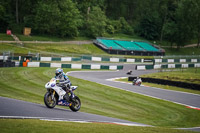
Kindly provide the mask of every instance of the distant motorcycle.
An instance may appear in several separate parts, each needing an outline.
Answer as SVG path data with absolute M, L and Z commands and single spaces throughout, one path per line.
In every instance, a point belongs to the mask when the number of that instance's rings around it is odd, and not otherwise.
M 141 78 L 138 77 L 133 80 L 133 85 L 141 86 L 142 81 Z
M 54 78 L 53 78 L 49 81 L 51 82 L 46 83 L 45 87 L 47 90 L 46 94 L 44 96 L 44 101 L 45 105 L 49 108 L 53 108 L 57 105 L 66 106 L 70 108 L 71 110 L 75 112 L 79 110 L 81 106 L 81 102 L 78 96 L 77 96 L 72 92 L 77 89 L 78 86 L 72 86 L 70 87 L 71 91 L 69 89 L 65 91 L 62 87 L 58 86 L 58 80 Z M 68 94 L 69 98 L 69 99 L 68 103 L 63 97 L 66 95 L 64 94 Z

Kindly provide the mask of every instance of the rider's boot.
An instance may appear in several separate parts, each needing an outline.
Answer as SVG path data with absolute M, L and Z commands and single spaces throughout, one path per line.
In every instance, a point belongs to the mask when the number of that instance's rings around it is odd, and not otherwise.
M 63 99 L 67 102 L 67 106 L 71 106 L 70 98 L 68 94 L 66 93 L 63 97 Z

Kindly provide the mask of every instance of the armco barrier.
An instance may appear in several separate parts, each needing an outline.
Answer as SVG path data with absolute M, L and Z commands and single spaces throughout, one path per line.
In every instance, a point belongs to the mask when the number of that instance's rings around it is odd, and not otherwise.
M 154 83 L 157 84 L 166 85 L 179 87 L 189 89 L 196 90 L 200 90 L 200 84 L 187 83 L 178 81 L 174 81 L 161 79 L 149 78 L 142 78 L 142 82 Z M 130 77 L 129 76 L 128 81 L 133 81 L 134 78 L 137 78 L 135 77 Z
M 110 57 L 112 58 L 106 57 L 98 57 L 86 56 L 83 56 L 79 57 L 43 57 L 37 58 L 40 60 L 36 60 L 38 59 L 34 57 L 32 57 L 32 61 L 62 61 L 60 62 L 66 61 L 70 61 L 68 62 L 74 61 L 78 61 L 87 60 L 99 62 L 103 61 L 108 62 L 126 62 L 133 63 L 137 62 L 135 63 L 144 62 L 153 62 L 153 59 L 140 59 L 124 58 L 114 58 Z M 21 60 L 21 56 L 17 57 L 14 57 L 11 59 L 16 60 Z M 0 59 L 4 57 L 2 56 L 0 56 Z
M 197 59 L 194 58 L 186 59 L 179 58 L 181 59 L 155 59 L 153 60 L 154 64 L 167 63 L 172 63 L 170 64 L 175 63 L 199 63 L 200 61 L 200 59 L 195 58 Z
M 85 64 L 69 64 L 53 63 L 48 63 L 32 62 L 28 62 L 27 68 L 28 67 L 45 67 L 60 68 L 64 68 L 79 69 L 98 69 L 113 70 L 119 70 L 123 69 L 123 65 L 101 65 L 93 64 L 89 65 Z M 22 67 L 22 62 L 17 63 Z

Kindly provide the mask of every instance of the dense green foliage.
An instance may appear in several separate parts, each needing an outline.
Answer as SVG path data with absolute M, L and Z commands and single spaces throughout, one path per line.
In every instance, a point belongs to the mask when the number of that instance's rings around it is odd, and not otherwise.
M 71 37 L 84 36 L 93 37 L 104 36 L 108 34 L 121 33 L 132 35 L 137 34 L 149 40 L 159 40 L 162 45 L 163 40 L 171 42 L 171 45 L 176 45 L 178 48 L 193 40 L 200 42 L 200 1 L 198 0 L 122 0 L 108 0 L 110 1 L 102 0 L 33 0 L 2 0 L 0 3 L 0 32 L 5 32 L 6 29 L 12 29 L 13 32 L 21 33 L 25 26 L 32 28 L 32 34 L 42 34 L 55 35 L 61 37 Z

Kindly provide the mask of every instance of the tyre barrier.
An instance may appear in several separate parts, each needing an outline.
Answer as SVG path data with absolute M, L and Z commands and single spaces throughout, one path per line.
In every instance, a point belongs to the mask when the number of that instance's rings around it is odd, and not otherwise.
M 0 60 L 0 67 L 15 67 L 15 62 L 13 62 L 10 60 L 5 60 L 7 61 Z
M 163 85 L 167 85 L 172 86 L 179 87 L 187 89 L 198 90 L 200 91 L 200 84 L 196 84 L 183 82 L 179 81 L 174 81 L 162 79 L 148 78 L 141 78 L 143 82 L 154 83 Z M 128 81 L 133 81 L 135 77 L 130 77 L 129 76 Z

